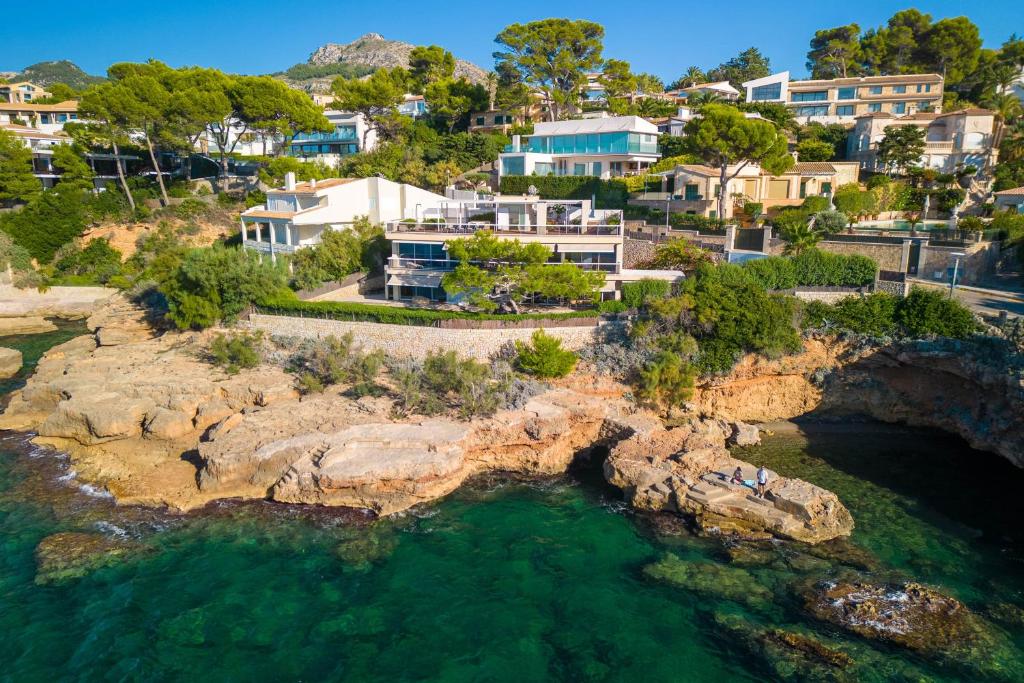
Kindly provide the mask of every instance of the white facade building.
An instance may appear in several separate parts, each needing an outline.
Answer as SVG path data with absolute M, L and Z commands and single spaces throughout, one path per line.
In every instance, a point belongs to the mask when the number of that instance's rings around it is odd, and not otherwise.
M 513 136 L 513 142 L 499 157 L 500 175 L 559 175 L 594 176 L 604 179 L 640 173 L 659 159 L 657 126 L 637 116 L 618 116 L 564 121 L 536 123 L 533 134 L 527 137 Z
M 318 244 L 323 233 L 329 230 L 345 230 L 359 218 L 365 216 L 375 225 L 389 221 L 422 217 L 428 209 L 440 207 L 449 200 L 445 197 L 410 185 L 396 183 L 382 178 L 334 179 L 296 183 L 294 174 L 288 173 L 284 188 L 267 191 L 267 204 L 247 209 L 241 216 L 243 245 L 269 254 L 292 253 L 298 248 Z

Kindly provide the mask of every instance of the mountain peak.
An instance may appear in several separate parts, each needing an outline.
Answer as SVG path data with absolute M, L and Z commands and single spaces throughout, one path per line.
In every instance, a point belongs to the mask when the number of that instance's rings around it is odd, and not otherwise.
M 410 54 L 415 46 L 409 43 L 384 38 L 380 33 L 369 32 L 349 43 L 328 43 L 316 49 L 309 57 L 308 65 L 321 66 L 341 63 L 369 67 L 374 69 L 399 67 L 408 68 Z M 474 83 L 485 83 L 487 76 L 486 70 L 470 62 L 456 59 L 455 77 L 464 77 Z

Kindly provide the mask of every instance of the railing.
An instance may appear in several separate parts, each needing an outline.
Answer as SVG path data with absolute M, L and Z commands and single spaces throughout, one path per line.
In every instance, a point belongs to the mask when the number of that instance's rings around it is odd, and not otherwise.
M 387 266 L 389 270 L 400 269 L 413 269 L 443 271 L 450 271 L 459 265 L 459 261 L 451 260 L 425 259 L 412 259 L 392 256 L 388 258 Z M 597 271 L 609 273 L 619 273 L 621 269 L 620 263 L 579 263 L 581 262 L 565 261 L 548 261 L 547 265 L 558 265 L 562 263 L 570 263 L 585 271 Z M 493 268 L 497 262 L 490 261 L 471 261 L 470 263 L 486 268 Z
M 420 223 L 390 222 L 386 224 L 385 234 L 400 233 L 424 233 L 470 235 L 482 230 L 492 232 L 498 236 L 530 236 L 543 235 L 618 236 L 622 234 L 622 226 L 606 224 L 527 226 L 500 225 L 489 223 Z
M 951 141 L 926 141 L 926 152 L 952 152 L 955 144 Z
M 256 250 L 265 253 L 293 253 L 299 248 L 295 245 L 290 245 L 278 243 L 273 243 L 262 241 L 258 241 L 246 239 L 242 242 L 244 247 Z

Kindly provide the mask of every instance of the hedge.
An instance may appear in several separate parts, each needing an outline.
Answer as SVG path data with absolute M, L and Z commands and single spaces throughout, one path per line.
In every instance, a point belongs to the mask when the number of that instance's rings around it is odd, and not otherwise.
M 781 290 L 804 286 L 827 286 L 858 287 L 870 285 L 874 282 L 878 268 L 876 262 L 869 258 L 861 255 L 846 255 L 834 254 L 816 249 L 810 249 L 795 257 L 785 257 L 779 256 L 749 261 L 742 266 L 747 273 L 768 290 Z
M 615 209 L 625 208 L 628 199 L 629 191 L 627 182 L 619 178 L 605 181 L 593 176 L 501 176 L 499 190 L 502 194 L 517 195 L 527 194 L 530 186 L 534 186 L 542 199 L 589 199 L 596 196 L 598 205 L 594 208 Z
M 258 313 L 328 319 L 424 326 L 437 326 L 442 320 L 460 320 L 520 322 L 531 320 L 565 320 L 579 318 L 591 318 L 601 314 L 594 309 L 555 313 L 499 314 L 410 308 L 349 302 L 308 301 L 280 298 L 263 302 L 257 306 Z

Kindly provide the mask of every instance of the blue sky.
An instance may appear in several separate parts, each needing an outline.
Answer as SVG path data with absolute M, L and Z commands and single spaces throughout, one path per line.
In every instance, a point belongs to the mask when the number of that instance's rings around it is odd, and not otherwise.
M 1024 35 L 1024 18 L 1019 0 L 944 1 L 911 3 L 874 0 L 749 2 L 742 0 L 703 2 L 646 3 L 630 2 L 527 2 L 370 0 L 302 3 L 267 0 L 175 0 L 131 3 L 95 0 L 65 4 L 41 14 L 37 3 L 13 2 L 5 8 L 0 37 L 0 70 L 15 70 L 42 60 L 69 58 L 90 73 L 102 73 L 110 63 L 158 58 L 174 66 L 195 64 L 244 73 L 269 73 L 306 60 L 310 52 L 325 42 L 348 42 L 369 31 L 416 44 L 439 44 L 487 69 L 493 67 L 494 36 L 507 24 L 555 16 L 591 19 L 606 28 L 605 56 L 628 60 L 636 71 L 650 72 L 671 80 L 691 64 L 710 68 L 753 44 L 767 54 L 775 70 L 789 69 L 802 76 L 808 42 L 815 29 L 856 22 L 864 29 L 882 24 L 895 11 L 913 6 L 938 18 L 967 14 L 980 28 L 986 47 L 998 47 L 1013 31 Z

